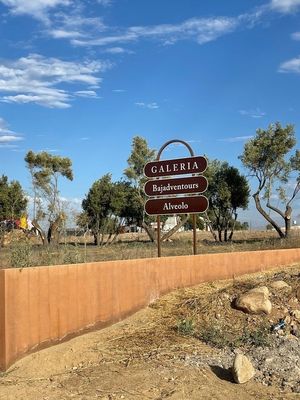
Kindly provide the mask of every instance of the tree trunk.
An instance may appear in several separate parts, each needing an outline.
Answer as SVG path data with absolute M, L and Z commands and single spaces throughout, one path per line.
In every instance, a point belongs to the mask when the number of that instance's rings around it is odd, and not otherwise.
M 262 207 L 260 202 L 259 193 L 260 192 L 256 192 L 253 196 L 256 206 L 257 209 L 260 213 L 274 228 L 277 232 L 279 234 L 280 238 L 284 238 L 285 236 L 285 235 L 282 231 L 279 226 L 265 211 Z
M 59 244 L 60 234 L 60 230 L 63 220 L 62 215 L 60 215 L 53 221 L 51 221 L 49 227 L 47 236 L 48 244 Z
M 34 219 L 32 222 L 32 226 L 33 225 L 35 229 L 38 233 L 42 241 L 43 245 L 47 245 L 46 237 L 44 232 L 38 223 L 37 220 Z
M 155 231 L 148 225 L 143 221 L 142 224 L 142 226 L 145 230 L 149 237 L 151 241 L 152 242 L 156 242 Z
M 181 228 L 187 221 L 189 217 L 189 215 L 185 215 L 185 217 L 184 218 L 180 220 L 181 221 L 169 231 L 164 234 L 161 238 L 161 240 L 162 242 L 167 240 L 169 238 Z
M 213 237 L 216 242 L 218 241 L 217 236 L 213 229 L 212 224 L 208 216 L 207 212 L 205 212 L 205 222 L 207 223 L 209 230 L 211 233 Z
M 224 241 L 227 242 L 228 240 L 228 233 L 227 226 L 224 230 Z
M 221 242 L 222 242 L 222 229 L 220 228 L 218 228 L 218 241 Z
M 232 239 L 235 227 L 238 214 L 235 212 L 234 213 L 234 220 L 231 231 L 229 237 L 229 241 L 233 240 Z
M 284 217 L 285 223 L 285 236 L 286 238 L 290 236 L 291 224 L 291 217 L 292 209 L 289 205 L 288 207 L 287 205 L 285 213 L 285 219 Z

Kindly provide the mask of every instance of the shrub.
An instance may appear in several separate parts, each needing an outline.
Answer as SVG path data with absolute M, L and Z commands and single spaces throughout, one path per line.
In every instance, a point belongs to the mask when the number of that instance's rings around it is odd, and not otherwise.
M 12 246 L 10 258 L 10 262 L 12 267 L 16 267 L 20 268 L 29 267 L 33 265 L 32 254 L 32 245 L 27 241 L 29 240 L 23 240 L 21 241 L 16 241 L 12 243 Z

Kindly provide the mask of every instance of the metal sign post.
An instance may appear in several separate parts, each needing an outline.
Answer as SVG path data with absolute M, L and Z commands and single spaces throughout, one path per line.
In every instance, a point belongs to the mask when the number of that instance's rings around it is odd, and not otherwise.
M 205 157 L 201 156 L 195 156 L 193 151 L 190 145 L 184 141 L 175 139 L 167 142 L 162 146 L 158 153 L 155 161 L 147 163 L 144 168 L 144 175 L 148 178 L 158 178 L 147 181 L 144 188 L 145 194 L 150 197 L 145 204 L 145 212 L 149 215 L 157 215 L 157 237 L 158 257 L 161 257 L 161 215 L 188 214 L 193 214 L 193 254 L 197 254 L 196 241 L 196 214 L 205 212 L 208 207 L 208 201 L 206 197 L 200 194 L 206 191 L 208 183 L 206 178 L 201 175 L 207 168 L 207 161 Z M 181 143 L 190 151 L 190 157 L 167 160 L 159 160 L 164 149 L 169 145 L 174 143 Z M 187 177 L 173 178 L 178 175 L 191 175 Z

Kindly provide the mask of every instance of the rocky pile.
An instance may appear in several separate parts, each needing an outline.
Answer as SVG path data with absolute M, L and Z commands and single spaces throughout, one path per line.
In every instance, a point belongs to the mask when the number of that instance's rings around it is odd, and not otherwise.
M 185 321 L 193 320 L 193 330 L 191 334 L 215 348 L 217 356 L 207 360 L 197 357 L 190 358 L 187 362 L 201 366 L 208 363 L 213 368 L 222 368 L 230 372 L 233 380 L 238 383 L 243 383 L 252 378 L 267 386 L 275 385 L 294 392 L 300 393 L 300 275 L 298 271 L 294 273 L 279 273 L 272 276 L 261 275 L 260 279 L 237 282 L 213 293 L 204 298 L 185 299 L 179 310 L 184 311 Z M 202 306 L 206 301 L 206 307 Z

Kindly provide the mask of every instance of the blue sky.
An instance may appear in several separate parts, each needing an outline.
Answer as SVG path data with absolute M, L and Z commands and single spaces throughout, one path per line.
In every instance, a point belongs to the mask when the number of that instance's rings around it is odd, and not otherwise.
M 24 161 L 25 152 L 46 150 L 73 159 L 74 182 L 61 181 L 61 196 L 80 202 L 93 182 L 107 172 L 111 172 L 115 181 L 121 177 L 129 155 L 132 139 L 136 134 L 145 137 L 152 148 L 158 149 L 165 141 L 176 138 L 188 141 L 197 155 L 205 154 L 209 157 L 227 161 L 234 166 L 241 167 L 238 157 L 246 140 L 252 136 L 257 128 L 266 128 L 268 124 L 277 121 L 295 124 L 298 143 L 300 138 L 300 0 L 269 0 L 264 1 L 244 0 L 205 0 L 0 0 L 0 172 L 12 179 L 18 179 L 29 193 L 30 184 Z M 183 148 L 173 147 L 164 156 L 168 158 L 187 155 Z M 250 209 L 243 219 L 259 217 Z M 295 217 L 300 211 L 300 206 L 296 204 Z

